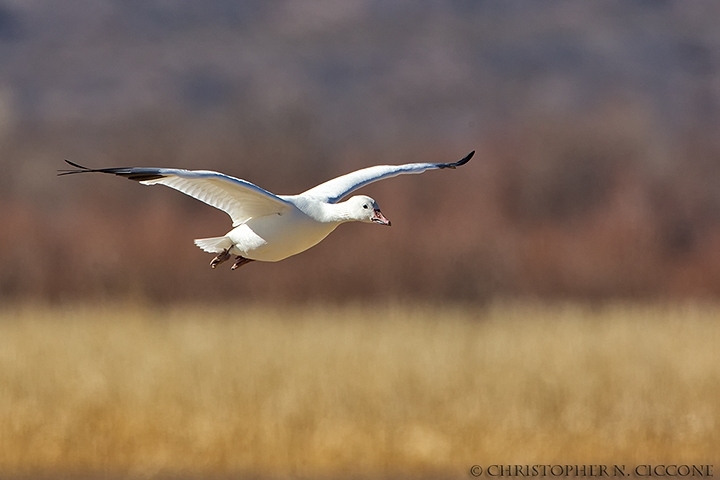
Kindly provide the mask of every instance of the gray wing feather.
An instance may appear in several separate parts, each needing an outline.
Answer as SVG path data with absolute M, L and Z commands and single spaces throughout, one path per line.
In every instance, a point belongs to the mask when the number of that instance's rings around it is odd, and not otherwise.
M 336 203 L 349 194 L 371 183 L 384 179 L 404 174 L 419 174 L 428 170 L 449 168 L 454 169 L 465 164 L 471 159 L 476 151 L 472 151 L 461 160 L 451 163 L 419 163 L 399 165 L 383 165 L 370 167 L 355 171 L 330 180 L 304 192 L 300 195 L 313 197 L 331 203 Z
M 211 171 L 137 167 L 130 167 L 91 169 L 66 160 L 71 165 L 78 170 L 65 170 L 58 173 L 61 175 L 96 172 L 118 175 L 148 185 L 161 184 L 177 190 L 225 212 L 230 216 L 233 222 L 233 226 L 237 226 L 254 217 L 283 213 L 291 208 L 292 204 L 273 194 L 249 182 L 220 173 Z

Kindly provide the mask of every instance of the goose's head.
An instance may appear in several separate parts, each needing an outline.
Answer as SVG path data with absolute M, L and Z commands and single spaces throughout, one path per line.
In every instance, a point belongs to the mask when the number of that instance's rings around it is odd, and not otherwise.
M 359 195 L 349 198 L 346 203 L 353 220 L 369 223 L 377 223 L 383 225 L 390 226 L 391 222 L 382 214 L 376 201 L 368 196 Z

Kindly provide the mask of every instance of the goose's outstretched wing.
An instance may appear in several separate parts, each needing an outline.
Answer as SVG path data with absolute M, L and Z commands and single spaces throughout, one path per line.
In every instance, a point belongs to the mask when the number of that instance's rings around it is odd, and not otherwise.
M 300 195 L 316 198 L 331 203 L 335 203 L 354 191 L 374 182 L 403 174 L 419 174 L 428 170 L 449 168 L 453 169 L 466 163 L 471 159 L 476 151 L 472 151 L 459 161 L 452 163 L 419 163 L 399 165 L 382 165 L 364 168 L 330 180 L 304 192 Z
M 269 192 L 249 182 L 213 171 L 191 170 L 160 168 L 130 167 L 91 169 L 67 160 L 64 160 L 77 170 L 61 170 L 58 175 L 99 172 L 117 175 L 148 185 L 161 184 L 177 190 L 223 211 L 231 217 L 234 226 L 238 226 L 251 218 L 274 214 L 281 214 L 292 208 L 292 204 Z

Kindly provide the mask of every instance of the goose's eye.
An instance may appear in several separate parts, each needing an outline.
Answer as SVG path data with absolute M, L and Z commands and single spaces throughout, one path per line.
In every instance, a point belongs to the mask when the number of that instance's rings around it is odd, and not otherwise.
M 368 209 L 368 205 L 366 204 L 364 204 L 363 207 L 364 209 Z

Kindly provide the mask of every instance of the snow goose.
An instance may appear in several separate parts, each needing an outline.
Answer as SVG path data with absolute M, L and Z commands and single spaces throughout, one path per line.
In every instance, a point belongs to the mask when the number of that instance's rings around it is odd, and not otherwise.
M 379 165 L 358 170 L 328 181 L 297 195 L 275 195 L 247 181 L 212 171 L 163 168 L 129 167 L 92 169 L 67 160 L 65 161 L 76 169 L 59 171 L 59 175 L 96 172 L 118 175 L 145 185 L 165 185 L 195 198 L 227 213 L 232 220 L 233 229 L 221 237 L 197 239 L 193 243 L 206 252 L 216 254 L 210 265 L 214 268 L 234 256 L 233 270 L 251 261 L 275 262 L 307 250 L 321 241 L 343 222 L 357 221 L 390 226 L 391 222 L 383 215 L 376 201 L 368 196 L 360 195 L 341 201 L 347 195 L 373 182 L 403 174 L 417 174 L 434 169 L 453 169 L 466 163 L 474 156 L 474 151 L 455 163 L 416 163 L 400 165 Z

